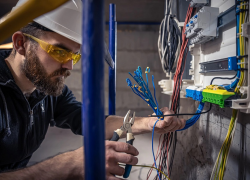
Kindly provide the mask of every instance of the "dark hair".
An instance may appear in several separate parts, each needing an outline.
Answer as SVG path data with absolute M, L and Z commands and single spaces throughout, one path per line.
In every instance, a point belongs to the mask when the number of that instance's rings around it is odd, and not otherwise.
M 44 31 L 46 31 L 53 32 L 53 31 L 33 21 L 33 22 L 30 23 L 20 29 L 21 32 L 29 34 L 33 36 L 38 37 L 44 33 Z
M 30 23 L 20 29 L 21 32 L 24 33 L 29 34 L 38 38 L 42 35 L 47 31 L 48 32 L 53 32 L 53 31 L 33 21 L 33 22 Z M 14 53 L 15 56 L 16 52 L 16 51 L 13 47 Z M 30 38 L 28 39 L 34 42 L 34 40 Z

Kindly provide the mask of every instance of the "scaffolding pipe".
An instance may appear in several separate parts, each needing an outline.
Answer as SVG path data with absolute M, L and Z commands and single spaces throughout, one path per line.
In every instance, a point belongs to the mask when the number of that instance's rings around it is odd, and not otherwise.
M 110 4 L 109 9 L 109 48 L 111 56 L 114 61 L 114 68 L 113 70 L 110 66 L 109 69 L 109 115 L 115 115 L 116 113 L 116 75 L 116 71 L 117 45 L 117 31 L 116 12 L 116 5 L 114 4 Z
M 19 7 L 12 11 L 6 16 L 1 19 L 0 22 L 0 35 L 1 33 L 0 39 L 0 43 L 9 37 L 16 31 L 20 30 L 21 28 L 22 27 L 26 25 L 34 19 L 40 16 L 57 8 L 67 2 L 69 0 L 28 0 Z
M 105 136 L 104 129 L 105 131 L 104 114 L 104 62 L 103 58 L 104 44 L 104 0 L 83 0 L 83 11 L 82 36 L 83 34 L 82 43 L 82 103 L 83 101 L 82 110 L 82 127 L 84 139 L 84 157 L 85 165 L 84 163 L 85 173 L 85 180 L 105 180 Z

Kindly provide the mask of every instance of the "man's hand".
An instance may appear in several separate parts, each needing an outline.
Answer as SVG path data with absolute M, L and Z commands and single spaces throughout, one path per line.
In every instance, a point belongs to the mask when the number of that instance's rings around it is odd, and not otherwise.
M 165 119 L 163 120 L 159 120 L 156 125 L 155 128 L 155 132 L 159 133 L 160 134 L 164 134 L 169 132 L 173 132 L 177 130 L 181 129 L 185 127 L 186 121 L 184 119 L 180 119 L 175 116 L 167 116 L 163 118 Z M 148 122 L 148 127 L 152 130 L 154 125 L 158 118 L 156 117 L 151 117 Z M 165 107 L 161 109 L 164 115 L 173 114 L 174 114 L 174 112 L 170 110 L 166 107 Z M 153 115 L 155 115 L 154 113 Z
M 124 174 L 125 170 L 125 169 L 119 166 L 118 163 L 122 163 L 126 164 L 135 165 L 138 163 L 138 158 L 136 157 L 139 153 L 137 149 L 135 147 L 123 142 L 120 142 L 106 141 L 106 146 L 105 144 L 106 152 L 106 173 L 107 175 L 106 180 L 120 180 L 122 179 L 118 178 L 114 176 L 117 175 L 121 176 Z

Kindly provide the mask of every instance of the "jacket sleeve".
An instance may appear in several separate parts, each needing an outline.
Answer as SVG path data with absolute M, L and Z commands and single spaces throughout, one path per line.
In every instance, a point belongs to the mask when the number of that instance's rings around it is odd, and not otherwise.
M 71 129 L 73 133 L 80 135 L 82 135 L 81 116 L 81 107 L 82 103 L 77 101 L 71 90 L 65 85 L 62 95 L 59 96 L 55 98 L 53 103 L 55 112 L 54 113 L 54 117 L 56 124 L 57 127 L 68 129 Z
M 54 117 L 56 124 L 56 126 L 60 128 L 71 129 L 74 134 L 82 135 L 82 131 L 81 114 L 81 109 L 82 103 L 76 100 L 75 96 L 74 95 L 70 89 L 65 85 L 62 95 L 61 95 L 57 97 L 53 99 L 55 99 L 53 103 L 54 108 L 53 109 L 55 110 Z M 107 115 L 106 114 L 105 119 L 109 116 Z

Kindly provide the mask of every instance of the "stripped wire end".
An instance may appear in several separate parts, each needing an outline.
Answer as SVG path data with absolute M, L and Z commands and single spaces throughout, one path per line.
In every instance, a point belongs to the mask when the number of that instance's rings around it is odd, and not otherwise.
M 129 73 L 131 77 L 138 83 L 133 86 L 132 87 L 132 83 L 128 78 L 127 80 L 128 86 L 130 86 L 133 92 L 145 101 L 153 110 L 155 114 L 160 116 L 163 115 L 161 111 L 159 110 L 158 103 L 156 99 L 155 89 L 154 80 L 154 76 L 152 76 L 152 82 L 154 89 L 154 96 L 153 98 L 152 94 L 149 89 L 148 84 L 148 73 L 150 72 L 150 68 L 148 66 L 145 71 L 146 77 L 146 83 L 144 80 L 142 75 L 142 71 L 140 65 L 134 72 L 134 76 L 133 74 Z M 160 119 L 159 117 L 158 119 Z

